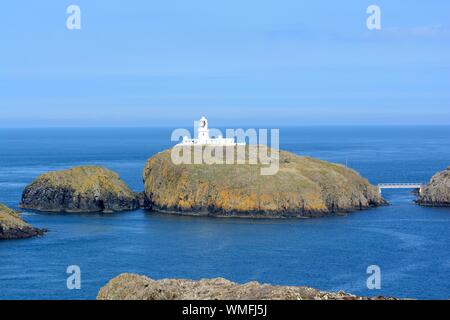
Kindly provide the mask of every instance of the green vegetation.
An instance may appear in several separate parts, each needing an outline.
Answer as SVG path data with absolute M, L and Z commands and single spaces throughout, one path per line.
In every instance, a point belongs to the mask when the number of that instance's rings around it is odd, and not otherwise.
M 21 219 L 19 213 L 13 210 L 2 204 L 0 204 L 0 226 L 3 230 L 8 229 L 18 228 L 29 227 L 29 224 L 28 224 Z
M 81 166 L 67 170 L 51 172 L 44 174 L 27 186 L 23 193 L 21 207 L 43 211 L 88 212 L 111 212 L 129 210 L 133 210 L 139 207 L 139 202 L 136 195 L 120 178 L 117 174 L 105 168 L 94 166 Z
M 424 187 L 417 201 L 418 204 L 426 206 L 446 207 L 450 207 L 450 166 L 448 168 L 436 174 L 432 177 L 430 182 Z
M 377 188 L 371 185 L 356 172 L 343 166 L 307 157 L 302 157 L 282 150 L 279 155 L 279 171 L 274 175 L 265 176 L 261 174 L 260 168 L 269 166 L 260 162 L 256 164 L 176 164 L 171 161 L 171 148 L 150 158 L 144 171 L 145 192 L 156 210 L 178 212 L 193 212 L 218 215 L 259 215 L 282 216 L 310 216 L 361 209 L 386 203 L 378 194 Z M 252 147 L 247 147 L 245 155 L 247 159 Z
M 15 211 L 0 203 L 0 240 L 6 240 L 28 238 L 42 235 L 47 231 L 40 229 L 34 228 L 22 220 L 18 212 Z
M 45 182 L 48 187 L 63 188 L 70 188 L 81 194 L 92 192 L 100 188 L 104 188 L 115 194 L 126 196 L 132 195 L 132 192 L 120 178 L 117 174 L 112 171 L 102 167 L 94 166 L 78 166 L 80 167 L 75 167 L 68 170 L 49 172 L 39 177 L 36 182 Z

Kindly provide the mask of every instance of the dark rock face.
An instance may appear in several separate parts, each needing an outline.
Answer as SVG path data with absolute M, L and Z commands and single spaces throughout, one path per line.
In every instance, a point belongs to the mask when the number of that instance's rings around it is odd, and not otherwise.
M 46 231 L 45 229 L 39 229 L 31 227 L 26 227 L 10 229 L 3 229 L 0 225 L 0 240 L 4 240 L 23 239 L 35 237 L 44 235 Z
M 191 215 L 227 216 L 244 217 L 314 217 L 353 211 L 386 204 L 385 200 L 379 195 L 378 190 L 356 172 L 341 165 L 331 163 L 282 151 L 279 154 L 279 171 L 274 175 L 261 175 L 262 164 L 174 164 L 171 157 L 172 149 L 159 153 L 148 160 L 143 175 L 146 195 L 152 209 L 163 212 Z M 250 153 L 252 148 L 257 146 L 247 146 L 246 157 Z
M 147 197 L 146 198 L 145 192 L 135 192 L 136 198 L 139 204 L 139 207 L 145 209 L 151 208 L 151 203 Z
M 102 212 L 106 213 L 133 210 L 139 208 L 139 197 L 133 192 L 126 185 L 117 174 L 105 168 L 92 166 L 85 166 L 63 171 L 52 172 L 42 175 L 24 189 L 22 197 L 21 207 L 40 211 L 57 212 Z
M 19 213 L 14 211 L 2 204 L 0 204 L 0 240 L 5 240 L 18 239 L 29 238 L 42 235 L 46 232 L 46 230 L 35 228 L 31 226 L 25 222 L 20 218 Z
M 421 193 L 417 201 L 418 204 L 426 206 L 450 207 L 450 166 L 448 168 L 434 175 L 429 183 L 423 188 Z
M 342 292 L 325 292 L 306 287 L 282 286 L 275 286 L 256 282 L 252 282 L 241 285 L 232 282 L 222 278 L 212 279 L 205 279 L 197 281 L 178 279 L 167 279 L 156 281 L 144 276 L 132 274 L 122 274 L 112 280 L 98 292 L 97 300 L 347 300 L 388 299 L 383 297 L 373 298 L 358 297 Z

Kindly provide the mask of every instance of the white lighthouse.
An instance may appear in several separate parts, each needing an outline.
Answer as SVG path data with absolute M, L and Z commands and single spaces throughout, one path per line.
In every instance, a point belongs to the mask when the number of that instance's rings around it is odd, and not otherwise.
M 188 145 L 208 145 L 223 146 L 227 146 L 244 145 L 240 143 L 238 145 L 233 138 L 223 138 L 221 135 L 216 138 L 211 138 L 209 134 L 208 121 L 203 115 L 198 122 L 197 137 L 196 139 L 190 139 L 187 137 L 183 137 L 183 141 L 177 145 L 185 146 Z
M 200 144 L 207 144 L 207 141 L 211 139 L 209 137 L 208 120 L 203 116 L 202 116 L 198 123 L 198 142 L 200 142 Z

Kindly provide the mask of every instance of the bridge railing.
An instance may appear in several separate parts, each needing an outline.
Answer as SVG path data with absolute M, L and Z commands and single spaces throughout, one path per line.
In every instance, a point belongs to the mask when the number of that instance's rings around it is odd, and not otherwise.
M 422 189 L 424 185 L 423 183 L 382 183 L 378 184 L 378 190 L 381 196 L 382 190 L 383 189 L 418 189 L 420 194 L 422 193 Z
M 425 184 L 421 183 L 382 183 L 378 184 L 378 187 L 383 188 L 395 187 L 400 188 L 402 187 L 407 188 L 419 188 L 423 186 Z

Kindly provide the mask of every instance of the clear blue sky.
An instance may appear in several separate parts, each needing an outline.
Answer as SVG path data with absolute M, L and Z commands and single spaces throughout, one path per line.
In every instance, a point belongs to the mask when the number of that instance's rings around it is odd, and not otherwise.
M 139 0 L 122 1 L 116 0 L 33 1 L 15 0 L 1 2 L 0 11 L 0 127 L 189 125 L 203 113 L 218 125 L 237 124 L 241 125 L 370 124 L 450 124 L 450 0 L 365 1 L 361 0 L 324 1 L 274 0 L 169 0 L 165 1 Z M 382 31 L 369 31 L 366 27 L 366 7 L 376 3 L 382 8 Z M 71 4 L 80 5 L 82 12 L 82 31 L 66 30 L 66 7 Z

